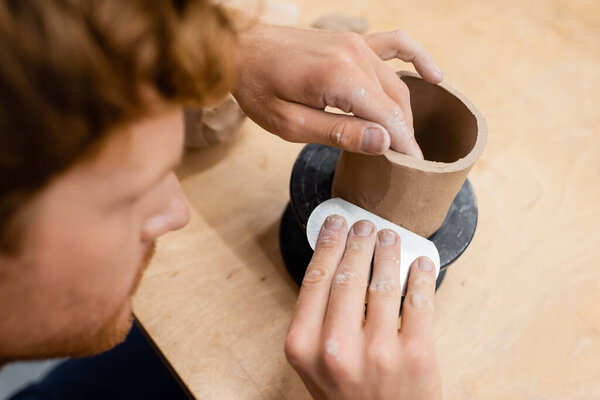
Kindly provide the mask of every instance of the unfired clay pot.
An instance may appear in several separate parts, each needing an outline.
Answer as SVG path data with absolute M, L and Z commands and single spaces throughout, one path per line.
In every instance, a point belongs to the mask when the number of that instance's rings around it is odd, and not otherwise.
M 234 97 L 230 93 L 227 98 L 221 103 L 215 106 L 202 109 L 198 108 L 184 108 L 185 135 L 185 147 L 188 149 L 201 149 L 211 147 L 228 140 L 235 134 L 243 121 L 245 116 Z
M 408 72 L 397 73 L 407 85 L 410 91 L 416 139 L 424 154 L 425 160 L 421 160 L 390 150 L 380 156 L 372 156 L 343 152 L 338 160 L 332 187 L 332 197 L 340 197 L 427 238 L 441 226 L 452 202 L 465 180 L 470 169 L 483 152 L 487 135 L 486 126 L 482 116 L 464 96 L 445 83 L 431 84 L 424 81 L 415 74 Z

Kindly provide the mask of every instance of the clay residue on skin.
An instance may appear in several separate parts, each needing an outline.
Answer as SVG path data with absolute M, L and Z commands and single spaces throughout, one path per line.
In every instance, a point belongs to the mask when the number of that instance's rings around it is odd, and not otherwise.
M 367 240 L 355 240 L 351 242 L 349 241 L 348 249 L 350 249 L 357 252 L 372 251 L 372 247 L 371 243 Z
M 408 134 L 408 129 L 406 126 L 406 121 L 404 115 L 398 110 L 394 110 L 391 116 L 387 119 L 386 124 L 386 126 L 397 127 L 401 130 L 403 134 Z
M 336 143 L 339 145 L 341 141 L 341 132 L 337 132 L 335 133 Z
M 376 281 L 372 281 L 369 287 L 369 291 L 372 292 L 388 293 L 392 292 L 396 285 L 396 282 L 394 278 L 390 276 L 386 276 Z
M 319 269 L 313 268 L 309 270 L 306 275 L 306 278 L 311 279 L 315 279 L 320 278 L 324 276 L 324 271 L 323 271 Z
M 325 345 L 325 351 L 332 356 L 335 360 L 339 362 L 341 357 L 340 356 L 339 344 L 337 340 L 334 338 L 330 338 L 326 340 Z
M 343 272 L 336 274 L 333 280 L 334 284 L 338 285 L 341 284 L 347 283 L 349 281 L 354 280 L 359 276 L 355 273 L 350 271 L 345 271 L 347 272 Z
M 323 233 L 319 236 L 318 240 L 320 244 L 327 245 L 334 244 L 337 240 L 337 236 L 334 234 Z
M 427 295 L 421 291 L 417 290 L 416 290 L 411 293 L 411 303 L 418 309 L 420 309 L 425 305 L 433 311 L 434 307 L 431 301 Z
M 427 284 L 427 280 L 423 277 L 418 277 L 412 282 L 412 286 L 415 287 L 423 287 Z

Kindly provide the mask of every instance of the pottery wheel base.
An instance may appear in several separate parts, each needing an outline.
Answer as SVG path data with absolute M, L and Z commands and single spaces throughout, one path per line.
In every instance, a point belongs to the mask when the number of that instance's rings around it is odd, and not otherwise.
M 305 230 L 308 219 L 313 210 L 322 202 L 331 198 L 331 188 L 337 160 L 340 154 L 340 150 L 329 146 L 314 144 L 308 144 L 300 153 L 293 167 L 290 183 L 290 200 L 283 214 L 280 229 L 280 249 L 287 269 L 294 281 L 300 285 L 313 252 L 307 240 Z M 441 269 L 437 281 L 438 288 L 444 278 L 448 266 L 453 262 L 463 253 L 470 243 L 474 235 L 477 223 L 478 209 L 474 193 L 470 183 L 467 179 L 456 196 L 442 225 L 429 239 L 434 242 L 439 252 Z

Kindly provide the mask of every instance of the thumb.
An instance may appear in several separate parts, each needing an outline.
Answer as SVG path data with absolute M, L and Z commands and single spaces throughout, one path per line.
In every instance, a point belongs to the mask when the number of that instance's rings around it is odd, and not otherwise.
M 381 154 L 390 147 L 390 137 L 387 131 L 379 124 L 350 115 L 336 114 L 298 104 L 285 102 L 282 106 L 281 115 L 285 116 L 278 124 L 277 134 L 285 140 L 295 142 L 324 144 L 352 152 L 374 155 Z

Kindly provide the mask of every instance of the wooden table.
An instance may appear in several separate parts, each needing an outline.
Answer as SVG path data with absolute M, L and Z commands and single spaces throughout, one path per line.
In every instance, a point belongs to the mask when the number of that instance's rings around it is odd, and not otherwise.
M 479 203 L 479 225 L 471 246 L 451 267 L 436 297 L 435 337 L 442 370 L 445 399 L 600 399 L 600 2 L 549 0 L 516 2 L 500 1 L 387 1 L 355 2 L 306 0 L 300 3 L 302 26 L 328 11 L 344 10 L 367 17 L 376 31 L 401 27 L 430 49 L 444 70 L 447 81 L 467 95 L 486 117 L 489 129 L 488 147 L 470 175 Z M 192 207 L 192 220 L 186 228 L 165 237 L 135 299 L 135 314 L 187 387 L 198 399 L 308 399 L 301 382 L 286 362 L 281 348 L 297 296 L 297 288 L 285 272 L 278 246 L 279 221 L 287 201 L 290 171 L 301 145 L 285 143 L 248 121 L 235 141 L 210 150 L 189 154 L 178 172 Z

